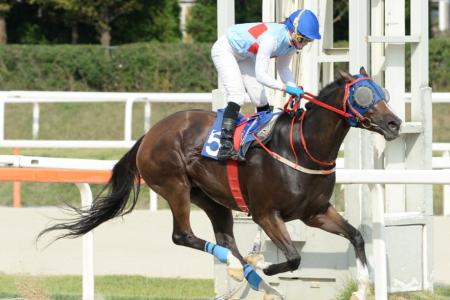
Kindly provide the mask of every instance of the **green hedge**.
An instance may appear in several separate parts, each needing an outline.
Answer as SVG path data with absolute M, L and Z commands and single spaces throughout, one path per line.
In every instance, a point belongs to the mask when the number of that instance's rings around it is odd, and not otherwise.
M 430 84 L 434 91 L 443 92 L 450 92 L 450 38 L 448 37 L 446 38 L 438 38 L 430 40 L 429 47 L 429 74 Z
M 143 43 L 119 46 L 106 50 L 100 46 L 90 45 L 55 45 L 51 46 L 35 45 L 8 45 L 0 47 L 0 90 L 51 90 L 74 91 L 122 91 L 145 92 L 207 92 L 214 88 L 217 82 L 217 76 L 210 57 L 210 50 L 211 44 L 207 43 L 184 44 L 180 43 Z M 430 82 L 434 91 L 450 91 L 450 38 L 441 38 L 430 40 Z M 409 57 L 409 47 L 406 55 Z
M 34 45 L 9 45 L 0 47 L 0 90 L 50 90 L 73 91 L 99 91 L 186 92 L 204 92 L 212 90 L 217 82 L 217 76 L 210 57 L 210 44 L 152 43 L 126 45 L 112 48 L 108 50 L 99 46 L 87 45 L 38 46 Z

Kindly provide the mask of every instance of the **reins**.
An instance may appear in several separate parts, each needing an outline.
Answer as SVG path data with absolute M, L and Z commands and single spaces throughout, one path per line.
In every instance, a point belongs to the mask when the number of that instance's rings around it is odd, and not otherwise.
M 342 102 L 343 109 L 339 109 L 321 101 L 314 95 L 307 92 L 296 102 L 293 96 L 291 96 L 284 106 L 284 112 L 293 112 L 294 114 L 290 123 L 290 135 L 289 133 L 290 146 L 295 158 L 295 163 L 270 150 L 267 146 L 264 145 L 258 137 L 254 133 L 254 138 L 265 151 L 275 159 L 285 164 L 294 169 L 308 174 L 321 175 L 327 175 L 335 172 L 335 168 L 336 164 L 335 160 L 331 161 L 322 161 L 314 157 L 309 151 L 305 137 L 303 133 L 303 125 L 306 114 L 305 110 L 300 117 L 300 140 L 304 150 L 308 156 L 310 160 L 319 165 L 333 168 L 326 170 L 311 169 L 303 167 L 298 163 L 298 159 L 293 141 L 293 130 L 297 117 L 295 114 L 299 108 L 301 99 L 303 98 L 316 105 L 333 112 L 348 119 L 355 118 L 363 127 L 367 128 L 374 125 L 369 119 L 363 116 L 355 109 L 354 109 L 349 100 L 351 86 L 360 81 L 370 79 L 367 77 L 361 77 L 345 84 L 345 90 Z M 352 113 L 347 112 L 347 105 Z

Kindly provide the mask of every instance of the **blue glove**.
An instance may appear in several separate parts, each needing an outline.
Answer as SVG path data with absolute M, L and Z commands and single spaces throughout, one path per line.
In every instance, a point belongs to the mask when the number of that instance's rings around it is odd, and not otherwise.
M 304 90 L 300 87 L 286 85 L 286 87 L 285 89 L 287 93 L 293 96 L 298 99 L 301 98 L 302 95 L 304 95 Z

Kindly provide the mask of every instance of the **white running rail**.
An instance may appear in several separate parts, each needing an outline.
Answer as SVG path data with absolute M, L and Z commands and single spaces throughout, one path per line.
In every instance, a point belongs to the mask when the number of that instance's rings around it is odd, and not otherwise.
M 40 103 L 84 103 L 107 102 L 125 102 L 124 137 L 125 141 L 131 141 L 132 125 L 132 107 L 135 102 L 145 102 L 144 117 L 144 131 L 149 130 L 151 122 L 151 103 L 212 103 L 212 93 L 132 93 L 110 92 L 58 92 L 36 91 L 9 91 L 5 92 L 0 92 L 0 121 L 0 136 L 0 140 L 4 140 L 4 107 L 6 103 L 29 103 L 33 104 L 33 140 L 39 136 Z M 432 99 L 433 103 L 450 103 L 450 93 L 432 93 Z M 406 102 L 411 102 L 411 97 L 410 93 L 406 93 Z M 87 141 L 88 146 L 92 141 Z
M 384 237 L 384 224 L 386 215 L 384 211 L 384 198 L 379 184 L 387 183 L 392 184 L 450 184 L 450 170 L 361 170 L 339 169 L 336 172 L 336 179 L 337 183 L 346 184 L 370 184 L 372 200 L 372 217 L 374 236 L 373 246 L 374 256 L 374 267 L 376 276 L 375 283 L 377 288 L 381 287 L 386 289 L 387 283 L 386 248 Z M 94 298 L 94 240 L 92 232 L 88 232 L 83 238 L 83 300 L 90 300 Z M 47 165 L 52 166 L 56 159 L 50 158 L 0 156 L 0 160 L 4 162 L 3 164 L 13 167 L 27 166 L 31 165 L 36 166 L 35 160 L 38 159 L 42 161 L 41 166 Z M 86 165 L 86 160 L 62 159 L 57 159 L 59 168 L 64 168 L 69 169 L 74 167 L 74 163 L 77 162 L 79 166 L 84 164 L 84 168 L 88 169 L 93 167 L 91 159 Z M 87 206 L 91 205 L 92 201 L 92 193 L 89 184 L 85 183 L 76 184 L 80 190 L 82 205 Z M 103 168 L 107 167 L 112 162 L 102 162 L 94 166 Z

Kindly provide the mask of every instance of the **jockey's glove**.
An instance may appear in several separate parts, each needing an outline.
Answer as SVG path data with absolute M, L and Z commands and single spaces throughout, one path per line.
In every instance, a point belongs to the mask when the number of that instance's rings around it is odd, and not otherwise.
M 287 93 L 293 96 L 298 99 L 302 98 L 301 97 L 304 93 L 304 91 L 302 87 L 292 86 L 286 85 L 285 90 Z

